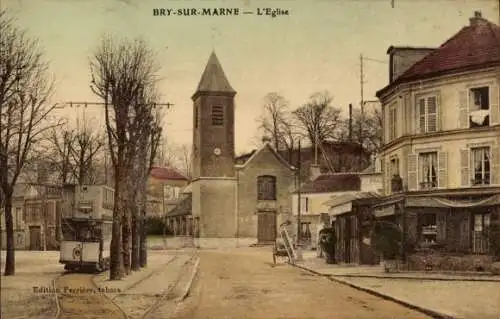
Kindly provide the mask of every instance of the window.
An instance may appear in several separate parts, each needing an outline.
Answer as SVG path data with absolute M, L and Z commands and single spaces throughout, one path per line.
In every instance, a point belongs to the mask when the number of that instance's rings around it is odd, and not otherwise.
M 437 174 L 438 170 L 437 163 L 437 152 L 431 152 L 427 153 L 420 153 L 418 161 L 419 161 L 419 185 L 421 189 L 427 189 L 434 188 L 438 187 L 438 179 Z
M 485 87 L 473 88 L 469 90 L 469 114 L 470 128 L 474 127 L 489 126 L 489 87 Z
M 212 125 L 216 126 L 220 126 L 223 125 L 224 121 L 223 107 L 221 106 L 212 106 Z
M 16 210 L 16 229 L 20 229 L 21 227 L 21 219 L 22 215 L 21 208 L 17 207 Z
M 310 222 L 301 222 L 301 239 L 306 241 L 311 240 L 312 235 L 311 232 L 310 228 L 311 224 Z
M 437 131 L 437 100 L 436 96 L 429 96 L 431 97 L 421 98 L 418 100 L 419 118 L 419 125 L 420 133 L 424 133 L 435 132 Z
M 397 158 L 392 158 L 390 161 L 390 172 L 391 178 L 394 176 L 398 176 L 400 175 L 399 170 L 399 159 Z
M 258 200 L 276 200 L 276 178 L 273 176 L 259 176 L 257 179 Z
M 396 122 L 397 124 L 397 117 L 396 108 L 395 106 L 391 106 L 389 110 L 389 121 L 388 125 L 389 129 L 389 139 L 390 141 L 395 139 L 397 135 L 397 127 Z
M 301 197 L 301 213 L 308 213 L 309 211 L 309 198 L 307 197 Z
M 479 148 L 471 148 L 471 155 L 472 183 L 474 185 L 490 185 L 490 147 L 481 147 Z
M 437 223 L 437 217 L 436 213 L 424 213 L 419 215 L 420 223 L 420 243 L 425 246 L 426 245 L 431 245 L 437 243 L 437 234 L 438 230 Z
M 490 222 L 490 213 L 475 213 L 474 216 L 474 222 L 472 238 L 472 244 L 473 252 L 478 253 L 486 253 L 489 249 L 487 233 Z
M 194 125 L 195 123 L 195 128 L 198 128 L 199 116 L 199 109 L 197 106 L 195 109 L 195 121 Z

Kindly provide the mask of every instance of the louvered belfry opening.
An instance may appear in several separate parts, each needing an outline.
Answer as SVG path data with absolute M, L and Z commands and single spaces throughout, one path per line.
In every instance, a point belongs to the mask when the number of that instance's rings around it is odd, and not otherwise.
M 216 126 L 220 126 L 223 125 L 224 121 L 224 118 L 223 107 L 219 105 L 216 105 L 212 106 L 212 125 Z

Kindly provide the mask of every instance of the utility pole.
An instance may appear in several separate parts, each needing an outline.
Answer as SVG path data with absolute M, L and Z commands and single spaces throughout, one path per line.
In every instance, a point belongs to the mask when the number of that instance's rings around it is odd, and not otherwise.
M 314 135 L 315 143 L 314 141 L 315 147 L 315 165 L 318 165 L 318 128 L 316 124 L 315 126 L 315 130 Z
M 301 143 L 299 139 L 298 146 L 298 159 L 297 164 L 298 168 L 297 173 L 297 185 L 298 205 L 297 226 L 297 245 L 301 244 L 300 243 L 301 235 Z
M 364 113 L 364 85 L 365 81 L 364 80 L 363 59 L 363 56 L 364 55 L 360 54 L 360 94 L 361 98 L 360 103 L 360 109 L 361 115 L 359 121 L 360 121 L 359 126 L 359 132 L 358 141 L 360 145 L 359 167 L 360 171 L 362 168 L 362 163 L 363 151 L 362 147 L 363 143 L 363 136 L 364 118 L 365 120 Z

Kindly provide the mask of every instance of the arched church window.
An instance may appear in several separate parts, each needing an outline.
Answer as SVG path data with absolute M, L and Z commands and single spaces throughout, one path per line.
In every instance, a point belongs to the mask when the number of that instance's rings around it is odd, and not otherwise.
M 223 125 L 224 121 L 224 118 L 223 107 L 219 105 L 213 105 L 212 108 L 212 125 L 216 126 L 220 126 Z
M 263 175 L 265 176 L 258 176 L 257 181 L 258 200 L 276 200 L 276 177 L 268 175 Z

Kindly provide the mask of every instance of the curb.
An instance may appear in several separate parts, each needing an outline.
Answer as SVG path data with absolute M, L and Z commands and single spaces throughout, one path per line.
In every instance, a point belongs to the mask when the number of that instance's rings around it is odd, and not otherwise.
M 188 281 L 184 288 L 183 294 L 178 298 L 178 301 L 183 301 L 189 294 L 191 290 L 192 286 L 193 283 L 198 271 L 200 259 L 198 256 L 194 265 L 194 268 Z
M 393 297 L 376 291 L 371 289 L 365 288 L 334 277 L 335 276 L 325 275 L 320 273 L 314 270 L 295 264 L 290 264 L 295 267 L 309 272 L 319 276 L 324 277 L 330 280 L 350 287 L 370 294 L 381 298 L 390 301 L 397 303 L 403 306 L 420 312 L 433 318 L 440 319 L 459 319 L 459 318 L 443 314 L 430 309 L 424 308 Z
M 331 275 L 327 275 L 321 274 L 324 276 L 344 277 L 363 278 L 389 279 L 396 279 L 415 280 L 440 281 L 454 281 L 477 282 L 500 282 L 500 279 L 476 278 L 455 278 L 433 277 L 423 277 L 401 276 L 387 276 L 373 275 L 353 274 Z

